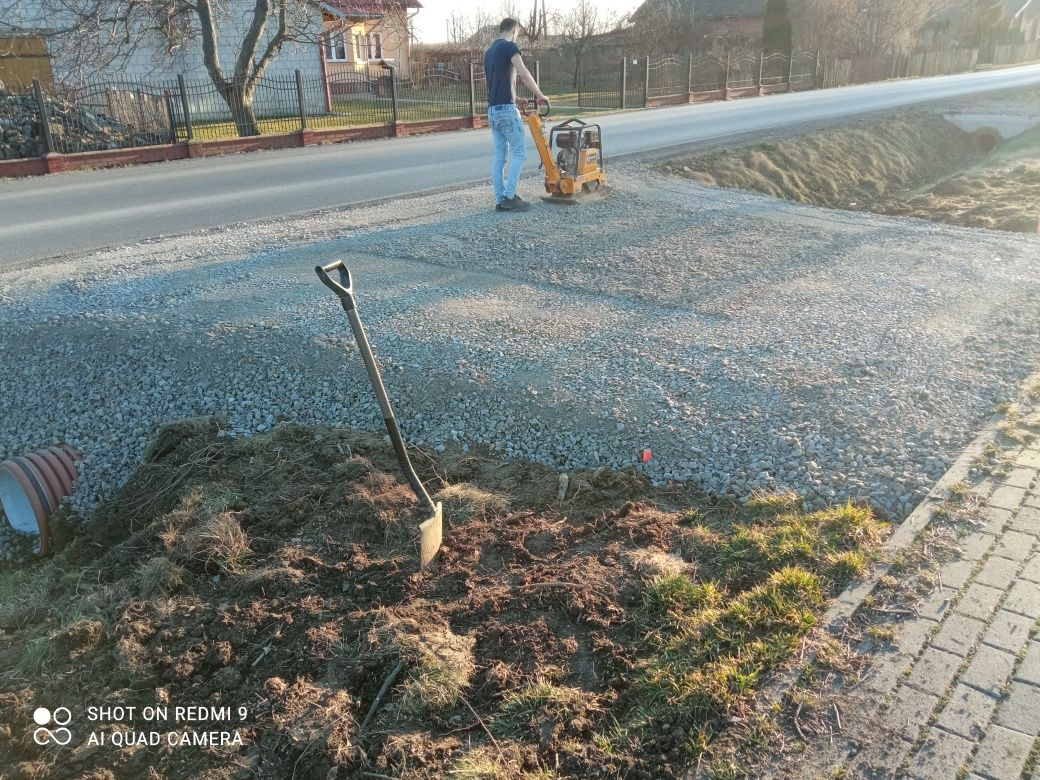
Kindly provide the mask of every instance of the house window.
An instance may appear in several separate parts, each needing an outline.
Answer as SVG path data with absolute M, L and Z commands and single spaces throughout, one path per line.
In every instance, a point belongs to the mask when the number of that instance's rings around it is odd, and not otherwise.
M 366 35 L 360 34 L 354 34 L 354 46 L 357 58 L 370 60 L 379 59 L 383 57 L 380 33 L 370 33 Z
M 327 35 L 325 42 L 325 52 L 326 60 L 331 61 L 344 61 L 348 60 L 346 43 L 343 34 L 334 32 Z

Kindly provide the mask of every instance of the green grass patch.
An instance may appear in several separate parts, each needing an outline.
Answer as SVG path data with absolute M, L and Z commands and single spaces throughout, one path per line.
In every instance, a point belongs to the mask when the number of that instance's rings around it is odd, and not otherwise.
M 506 774 L 486 751 L 477 750 L 463 756 L 458 760 L 450 771 L 449 777 L 455 780 L 505 780 Z
M 440 89 L 426 87 L 415 91 L 403 88 L 398 93 L 397 108 L 398 121 L 404 123 L 417 123 L 445 119 L 467 118 L 470 113 L 468 88 L 448 87 Z M 308 129 L 323 130 L 390 125 L 392 118 L 392 105 L 389 97 L 369 94 L 333 96 L 330 113 L 308 114 Z M 617 108 L 618 93 L 609 91 L 581 93 L 567 91 L 547 92 L 551 104 L 559 109 L 553 113 L 555 118 L 574 112 L 584 114 L 596 113 Z M 193 135 L 196 140 L 219 140 L 239 138 L 234 121 L 230 118 L 217 120 L 193 121 Z M 290 109 L 284 116 L 257 118 L 257 124 L 261 135 L 275 135 L 297 132 L 301 129 L 299 116 Z M 486 116 L 485 95 L 477 94 L 476 115 Z
M 802 502 L 802 497 L 793 491 L 788 490 L 776 492 L 756 492 L 746 501 L 746 508 L 756 511 L 777 513 L 797 511 Z
M 687 760 L 695 760 L 708 750 L 712 741 L 745 706 L 770 673 L 784 666 L 797 651 L 804 637 L 816 624 L 829 596 L 866 571 L 886 532 L 868 509 L 848 504 L 809 514 L 793 511 L 794 497 L 762 496 L 753 507 L 763 514 L 734 528 L 729 537 L 701 526 L 692 530 L 687 556 L 694 558 L 702 581 L 680 573 L 651 579 L 643 588 L 640 615 L 645 624 L 647 652 L 639 659 L 620 709 L 621 738 L 668 752 L 678 747 Z M 717 776 L 724 777 L 729 768 L 721 766 Z
M 849 503 L 810 514 L 789 512 L 778 515 L 773 519 L 737 527 L 731 537 L 721 542 L 705 564 L 714 579 L 729 588 L 745 588 L 757 583 L 766 575 L 786 567 L 802 567 L 820 574 L 833 582 L 842 584 L 865 570 L 868 560 L 861 550 L 876 547 L 884 536 L 884 525 L 877 521 L 869 509 Z
M 950 487 L 949 496 L 948 500 L 952 503 L 959 504 L 965 502 L 971 495 L 971 487 L 965 481 L 961 480 Z
M 686 615 L 708 610 L 720 603 L 723 595 L 713 583 L 694 583 L 686 576 L 678 574 L 657 577 L 646 590 L 643 606 L 645 615 L 652 620 L 661 618 L 667 614 Z
M 10 677 L 25 680 L 35 680 L 41 675 L 46 673 L 57 660 L 57 653 L 54 641 L 49 636 L 40 636 L 29 640 L 22 646 L 21 651 L 13 667 L 10 671 Z
M 820 578 L 794 566 L 772 573 L 766 582 L 740 594 L 725 606 L 711 605 L 690 614 L 670 610 L 660 624 L 654 653 L 646 658 L 637 670 L 631 696 L 628 725 L 636 731 L 650 732 L 650 737 L 666 719 L 697 735 L 687 745 L 688 752 L 696 752 L 725 725 L 728 714 L 758 687 L 764 674 L 786 661 L 795 650 L 801 637 L 816 624 L 815 612 L 823 606 L 824 598 Z
M 689 508 L 684 510 L 682 514 L 684 521 L 691 523 L 699 523 L 703 521 L 705 516 L 703 510 L 695 508 Z
M 731 758 L 720 758 L 711 762 L 705 774 L 709 780 L 744 780 L 747 776 L 743 769 Z
M 867 628 L 867 634 L 879 642 L 888 643 L 894 642 L 897 634 L 896 629 L 891 625 L 881 625 L 877 626 L 871 626 Z

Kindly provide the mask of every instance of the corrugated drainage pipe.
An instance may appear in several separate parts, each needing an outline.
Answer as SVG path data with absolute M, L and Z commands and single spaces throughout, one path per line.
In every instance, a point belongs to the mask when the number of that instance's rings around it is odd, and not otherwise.
M 38 555 L 49 554 L 51 542 L 48 520 L 66 498 L 72 494 L 77 472 L 76 462 L 79 458 L 78 453 L 67 447 L 50 447 L 4 461 L 0 465 L 0 501 L 9 524 L 16 530 L 39 537 Z

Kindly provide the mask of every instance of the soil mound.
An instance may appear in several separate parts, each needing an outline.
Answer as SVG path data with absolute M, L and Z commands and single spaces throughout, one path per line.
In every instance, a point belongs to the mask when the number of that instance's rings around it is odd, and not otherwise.
M 431 458 L 417 451 L 421 474 L 447 504 L 446 544 L 433 570 L 416 571 L 416 504 L 381 437 L 283 425 L 263 436 L 231 440 L 210 420 L 193 420 L 165 429 L 130 482 L 90 519 L 57 518 L 64 548 L 28 570 L 0 570 L 0 762 L 9 778 L 321 778 L 504 778 L 677 777 L 744 711 L 758 686 L 797 654 L 828 596 L 865 569 L 884 532 L 867 510 L 848 505 L 804 516 L 795 496 L 763 496 L 745 506 L 715 502 L 682 486 L 655 489 L 637 472 L 574 472 L 561 502 L 559 475 L 541 467 L 455 451 Z M 75 739 L 61 751 L 34 743 L 30 726 L 34 706 L 70 707 Z M 87 733 L 123 734 L 159 732 L 162 741 L 122 747 L 90 744 Z M 137 707 L 135 718 L 87 718 L 87 705 Z M 240 741 L 202 745 L 167 742 L 213 732 L 235 734 Z M 177 706 L 205 707 L 212 721 L 177 720 Z M 142 721 L 144 707 L 168 707 L 171 716 Z
M 1040 133 L 1035 130 L 988 151 L 981 148 L 976 139 L 935 114 L 904 115 L 813 132 L 788 140 L 673 159 L 663 168 L 706 185 L 749 190 L 821 207 L 863 210 L 967 226 L 1018 232 L 1038 232 L 1040 225 Z

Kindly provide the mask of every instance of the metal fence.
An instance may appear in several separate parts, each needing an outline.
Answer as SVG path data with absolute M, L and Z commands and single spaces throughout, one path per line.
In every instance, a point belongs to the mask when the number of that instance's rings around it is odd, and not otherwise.
M 384 126 L 480 116 L 486 113 L 486 81 L 481 62 L 465 59 L 413 67 L 409 78 L 400 78 L 394 69 L 366 64 L 321 75 L 298 72 L 265 76 L 252 83 L 214 85 L 210 80 L 178 78 L 148 83 L 126 81 L 88 82 L 77 86 L 0 90 L 0 159 L 34 158 L 52 152 L 61 154 L 260 135 L 288 134 L 299 131 Z M 897 57 L 830 58 L 816 52 L 768 53 L 742 50 L 630 58 L 592 51 L 540 51 L 531 68 L 542 89 L 559 111 L 612 110 L 792 90 L 840 86 L 884 79 L 964 72 L 979 66 L 979 49 L 944 50 Z M 1040 42 L 993 47 L 993 63 L 1004 65 L 1040 59 Z M 522 85 L 518 96 L 531 97 Z
M 689 91 L 689 77 L 688 58 L 670 55 L 666 56 L 647 57 L 643 77 L 646 84 L 646 92 L 649 97 L 661 97 L 670 96 Z

